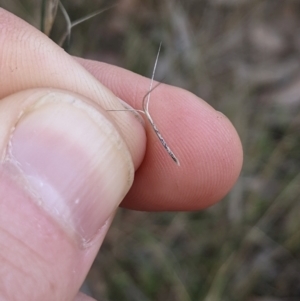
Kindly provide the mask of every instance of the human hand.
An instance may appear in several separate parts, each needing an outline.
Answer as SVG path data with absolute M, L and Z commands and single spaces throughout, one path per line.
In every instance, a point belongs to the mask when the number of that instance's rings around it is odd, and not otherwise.
M 122 206 L 133 209 L 148 210 L 195 210 L 204 208 L 216 202 L 226 194 L 237 179 L 242 163 L 242 152 L 239 139 L 231 123 L 223 116 L 197 97 L 183 90 L 162 84 L 152 94 L 151 113 L 162 133 L 181 161 L 180 168 L 175 164 L 161 146 L 152 130 L 145 121 L 146 129 L 131 112 L 109 112 L 105 110 L 122 108 L 116 95 L 137 109 L 141 109 L 142 98 L 149 88 L 149 80 L 125 70 L 101 63 L 72 58 L 37 30 L 4 10 L 0 10 L 0 43 L 5 46 L 0 48 L 0 72 L 1 76 L 0 103 L 0 148 L 1 152 L 0 181 L 0 300 L 91 300 L 82 294 L 76 295 L 100 247 L 117 207 L 124 198 Z

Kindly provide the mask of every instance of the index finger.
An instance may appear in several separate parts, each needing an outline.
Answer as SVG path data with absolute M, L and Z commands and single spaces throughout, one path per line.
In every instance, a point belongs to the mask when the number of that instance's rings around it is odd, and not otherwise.
M 205 102 L 196 96 L 182 89 L 166 85 L 160 85 L 151 94 L 151 103 L 149 107 L 150 112 L 158 128 L 180 161 L 180 168 L 175 164 L 161 145 L 148 121 L 147 123 L 147 150 L 144 160 L 136 173 L 134 184 L 122 204 L 125 207 L 138 210 L 195 210 L 207 207 L 218 201 L 228 193 L 238 178 L 242 164 L 242 146 L 236 130 L 228 119 L 221 113 L 215 110 Z M 142 109 L 142 99 L 149 89 L 150 80 L 121 68 L 93 61 L 78 59 L 81 64 L 101 82 L 109 88 L 119 97 L 136 109 Z

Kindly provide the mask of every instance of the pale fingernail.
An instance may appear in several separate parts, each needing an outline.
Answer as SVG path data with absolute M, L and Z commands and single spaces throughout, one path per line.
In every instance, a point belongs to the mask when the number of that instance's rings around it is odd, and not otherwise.
M 17 123 L 11 138 L 8 159 L 19 167 L 29 188 L 34 193 L 36 201 L 70 233 L 80 239 L 82 246 L 86 246 L 90 242 L 122 200 L 132 184 L 134 171 L 131 156 L 125 144 L 111 122 L 94 108 L 88 105 L 77 97 L 60 92 L 52 92 L 47 94 L 41 99 L 28 111 L 23 114 Z

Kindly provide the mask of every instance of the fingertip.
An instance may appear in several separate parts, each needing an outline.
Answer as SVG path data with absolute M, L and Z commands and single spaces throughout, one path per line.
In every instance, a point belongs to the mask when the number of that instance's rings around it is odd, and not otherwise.
M 148 127 L 148 139 L 147 152 L 142 165 L 136 174 L 134 185 L 127 195 L 122 205 L 131 209 L 146 210 L 197 210 L 205 208 L 215 203 L 225 196 L 232 187 L 239 176 L 242 164 L 242 147 L 238 134 L 230 121 L 222 114 L 218 112 L 205 102 L 189 92 L 177 88 L 165 86 L 157 95 L 151 106 L 151 111 L 157 126 L 180 161 L 180 166 L 176 165 L 159 142 L 153 131 Z

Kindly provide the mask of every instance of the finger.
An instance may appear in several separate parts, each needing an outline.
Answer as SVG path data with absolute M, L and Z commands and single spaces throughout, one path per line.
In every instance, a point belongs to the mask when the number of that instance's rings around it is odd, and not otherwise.
M 165 150 L 159 142 L 147 120 L 147 152 L 145 158 L 136 175 L 134 184 L 124 201 L 122 205 L 130 208 L 142 210 L 192 210 L 204 208 L 213 204 L 218 201 L 227 194 L 234 184 L 240 172 L 242 164 L 242 147 L 236 131 L 228 119 L 222 114 L 194 95 L 184 90 L 166 85 L 159 85 L 151 94 L 150 112 L 158 128 L 182 164 L 178 167 L 170 158 Z M 123 69 L 105 64 L 87 60 L 77 59 L 87 70 L 108 87 L 119 97 L 137 109 L 141 109 L 143 96 L 149 90 L 150 80 Z
M 121 135 L 105 111 L 94 107 L 89 99 L 70 92 L 52 89 L 37 89 L 24 91 L 8 96 L 0 101 L 0 238 L 0 300 L 74 300 L 77 293 L 88 271 L 111 222 L 114 212 L 130 187 L 133 180 L 134 168 L 129 150 Z
M 70 56 L 43 34 L 22 20 L 0 8 L 0 44 L 6 46 L 0 48 L 1 79 L 0 99 L 6 96 L 19 91 L 31 88 L 42 87 L 49 87 L 67 90 L 80 94 L 92 100 L 105 109 L 125 109 L 116 97 Z M 130 150 L 136 168 L 138 167 L 143 158 L 145 150 L 145 138 L 143 129 L 134 115 L 129 112 L 119 112 L 118 116 L 112 115 Z M 144 146 L 140 143 L 139 139 L 144 139 Z M 134 126 L 135 130 L 131 130 Z

